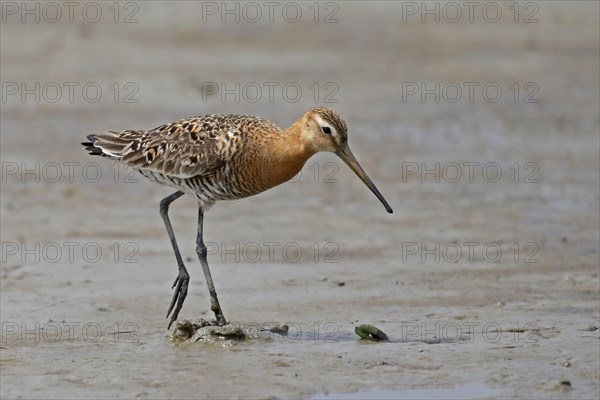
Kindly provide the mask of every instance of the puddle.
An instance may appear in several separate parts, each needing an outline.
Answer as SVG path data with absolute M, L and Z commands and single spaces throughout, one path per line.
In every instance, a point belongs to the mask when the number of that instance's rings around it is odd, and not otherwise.
M 441 399 L 439 400 L 457 399 L 480 398 L 499 394 L 500 390 L 490 388 L 484 385 L 479 385 L 475 384 L 451 388 L 427 388 L 423 389 L 391 390 L 376 389 L 352 393 L 338 393 L 320 394 L 312 397 L 313 400 L 328 399 L 353 400 L 360 400 L 368 398 L 374 398 L 383 400 L 410 399 L 425 399 L 430 400 Z

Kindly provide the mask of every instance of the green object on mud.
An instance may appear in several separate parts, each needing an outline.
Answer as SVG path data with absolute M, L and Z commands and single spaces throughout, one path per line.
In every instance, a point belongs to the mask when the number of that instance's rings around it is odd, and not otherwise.
M 389 340 L 386 334 L 382 331 L 374 326 L 367 324 L 363 324 L 355 327 L 355 333 L 363 339 L 366 339 L 374 341 L 385 341 Z

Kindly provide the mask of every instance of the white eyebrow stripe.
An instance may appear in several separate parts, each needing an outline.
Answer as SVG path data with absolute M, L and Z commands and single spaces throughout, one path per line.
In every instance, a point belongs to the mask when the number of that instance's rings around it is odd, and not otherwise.
M 337 132 L 335 128 L 327 122 L 320 117 L 321 116 L 316 115 L 316 118 L 315 118 L 320 127 L 329 127 L 331 131 L 331 135 L 335 137 L 336 135 L 337 137 Z

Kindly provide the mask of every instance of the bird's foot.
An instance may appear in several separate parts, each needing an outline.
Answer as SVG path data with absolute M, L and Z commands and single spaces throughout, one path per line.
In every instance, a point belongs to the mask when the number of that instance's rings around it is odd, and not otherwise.
M 223 326 L 227 325 L 227 323 L 222 313 L 217 315 L 216 316 L 216 320 L 215 322 L 217 326 Z
M 218 326 L 223 326 L 227 325 L 227 323 L 225 319 L 221 309 L 213 303 L 212 307 L 211 308 L 214 313 L 216 318 L 215 322 L 217 327 Z
M 168 325 L 168 329 L 170 329 L 171 325 L 177 320 L 178 316 L 187 295 L 188 286 L 189 282 L 189 275 L 185 269 L 186 268 L 180 268 L 178 277 L 175 280 L 172 286 L 175 290 L 172 300 L 168 309 L 167 315 L 167 319 L 173 310 L 170 321 Z M 175 305 L 175 309 L 173 309 Z

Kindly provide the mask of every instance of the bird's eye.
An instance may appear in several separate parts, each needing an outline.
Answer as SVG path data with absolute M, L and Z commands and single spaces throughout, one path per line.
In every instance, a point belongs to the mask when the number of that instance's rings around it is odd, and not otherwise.
M 331 130 L 330 127 L 324 126 L 326 127 L 322 127 L 322 131 L 323 133 L 328 135 L 331 134 Z

